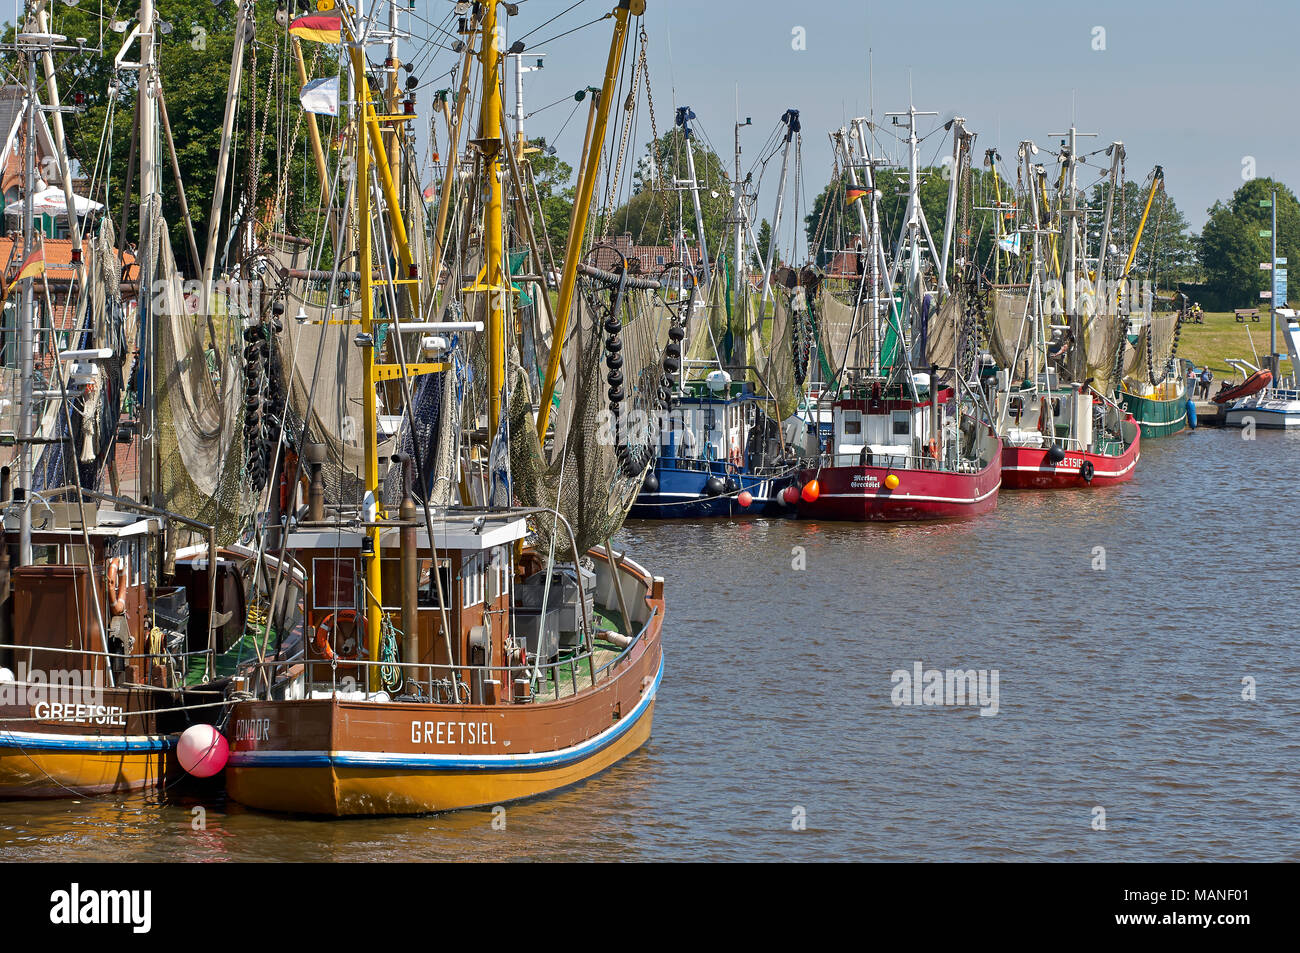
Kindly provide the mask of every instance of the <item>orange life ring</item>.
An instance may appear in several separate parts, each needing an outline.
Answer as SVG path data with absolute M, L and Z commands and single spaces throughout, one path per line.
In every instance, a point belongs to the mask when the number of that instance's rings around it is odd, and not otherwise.
M 317 627 L 314 642 L 317 651 L 329 662 L 336 659 L 353 660 L 366 657 L 368 653 L 365 646 L 366 620 L 355 610 L 349 608 L 330 613 Z M 336 628 L 339 622 L 352 622 L 354 626 L 354 641 L 349 649 L 347 641 L 335 652 L 329 641 L 332 625 Z
M 129 580 L 129 573 L 122 564 L 122 557 L 115 557 L 108 562 L 106 574 L 106 594 L 110 600 L 110 611 L 113 616 L 121 616 L 125 614 L 126 608 L 126 596 Z
M 743 457 L 739 446 L 733 446 L 730 451 L 728 457 L 728 461 L 734 468 L 741 469 L 743 462 Z
M 939 458 L 937 438 L 930 438 L 928 445 L 928 450 L 931 457 L 936 460 Z

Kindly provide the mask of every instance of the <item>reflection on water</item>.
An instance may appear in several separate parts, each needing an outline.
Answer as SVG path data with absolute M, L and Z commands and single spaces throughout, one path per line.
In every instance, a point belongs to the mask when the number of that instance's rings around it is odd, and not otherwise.
M 1298 435 L 1260 433 L 1252 443 L 1232 431 L 1204 431 L 1146 444 L 1134 483 L 1092 492 L 1003 492 L 997 512 L 971 522 L 893 526 L 778 521 L 629 524 L 622 538 L 637 559 L 667 577 L 666 668 L 651 742 L 628 760 L 581 786 L 507 809 L 505 830 L 493 830 L 491 811 L 401 819 L 325 821 L 264 815 L 215 798 L 164 805 L 122 799 L 0 804 L 0 860 L 984 859 L 1294 859 L 1300 851 L 1296 684 L 1300 543 L 1296 522 Z M 927 668 L 998 669 L 1000 713 L 980 718 L 976 707 L 894 707 L 890 673 L 919 661 Z M 1257 700 L 1241 699 L 1244 677 L 1256 679 Z M 1091 830 L 1096 806 L 1105 809 L 1107 831 Z M 195 806 L 206 810 L 206 830 L 195 830 Z M 807 830 L 791 830 L 801 809 Z

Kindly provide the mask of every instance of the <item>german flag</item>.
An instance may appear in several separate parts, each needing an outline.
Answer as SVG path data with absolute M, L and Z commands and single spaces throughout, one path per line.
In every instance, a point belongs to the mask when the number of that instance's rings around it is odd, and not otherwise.
M 6 298 L 21 281 L 28 278 L 34 278 L 44 274 L 45 270 L 45 262 L 43 247 L 35 250 L 25 259 L 17 275 L 10 284 L 6 287 L 4 295 Z
M 871 190 L 864 188 L 852 186 L 846 188 L 845 197 L 846 204 L 850 205 L 856 201 L 869 194 Z
M 341 15 L 331 14 L 304 15 L 290 22 L 289 29 L 290 34 L 305 40 L 334 45 L 341 44 Z

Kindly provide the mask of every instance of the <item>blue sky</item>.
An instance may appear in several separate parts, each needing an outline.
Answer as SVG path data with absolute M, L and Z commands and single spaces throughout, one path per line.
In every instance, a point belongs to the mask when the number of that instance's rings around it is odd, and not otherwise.
M 1143 180 L 1155 162 L 1165 167 L 1167 187 L 1196 230 L 1203 224 L 1208 207 L 1241 185 L 1244 157 L 1254 156 L 1257 173 L 1300 187 L 1300 137 L 1293 120 L 1300 97 L 1300 3 L 1136 0 L 1065 4 L 1003 0 L 995 4 L 960 2 L 777 2 L 773 0 L 648 0 L 646 18 L 650 72 L 660 132 L 671 120 L 673 103 L 689 103 L 729 163 L 735 113 L 755 119 L 741 137 L 746 169 L 786 107 L 800 108 L 804 134 L 803 165 L 810 199 L 829 176 L 831 151 L 826 132 L 869 110 L 868 49 L 872 49 L 875 113 L 907 108 L 910 93 L 917 108 L 962 115 L 977 134 L 976 153 L 997 145 L 1010 166 L 1018 140 L 1028 137 L 1051 149 L 1074 113 L 1080 131 L 1099 132 L 1098 148 L 1115 139 L 1125 141 L 1129 179 Z M 526 76 L 526 108 L 542 107 L 585 85 L 600 85 L 612 21 L 606 21 L 544 46 L 546 69 Z M 608 12 L 611 0 L 587 0 L 525 41 L 535 43 Z M 573 0 L 527 0 L 508 26 L 515 37 L 568 7 Z M 554 136 L 572 110 L 564 102 L 527 120 L 528 134 Z M 584 112 L 578 112 L 557 141 L 561 154 L 574 162 L 581 146 Z M 792 50 L 793 28 L 804 27 L 806 50 Z M 635 147 L 639 155 L 650 134 L 644 117 Z M 759 203 L 760 214 L 770 217 L 771 187 Z M 1105 50 L 1094 50 L 1098 27 L 1104 29 Z M 437 0 L 422 0 L 434 15 L 444 12 Z M 938 136 L 928 141 L 922 157 L 929 158 Z M 763 184 L 775 183 L 775 166 Z

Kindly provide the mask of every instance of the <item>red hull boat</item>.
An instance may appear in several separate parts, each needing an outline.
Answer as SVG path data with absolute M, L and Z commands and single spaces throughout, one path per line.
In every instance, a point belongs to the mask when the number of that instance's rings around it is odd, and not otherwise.
M 1063 457 L 1054 463 L 1050 458 L 1048 448 L 1004 445 L 1002 452 L 1002 486 L 1011 489 L 1065 489 L 1110 486 L 1129 481 L 1133 476 L 1140 454 L 1140 432 L 1136 434 L 1121 454 L 1113 456 L 1075 450 L 1066 451 Z M 1126 429 L 1130 422 L 1136 430 L 1136 422 L 1130 415 L 1125 422 Z
M 1223 405 L 1237 399 L 1249 396 L 1262 390 L 1272 383 L 1272 375 L 1269 370 L 1261 369 L 1246 378 L 1242 383 L 1230 388 L 1223 389 L 1212 399 L 1215 404 Z
M 982 469 L 971 473 L 934 470 L 898 469 L 876 466 L 846 466 L 802 471 L 800 477 L 802 485 L 816 479 L 819 489 L 816 499 L 810 502 L 801 496 L 798 505 L 799 518 L 850 521 L 906 521 L 967 518 L 995 510 L 1001 475 L 1001 458 L 995 450 L 992 460 Z M 898 478 L 897 488 L 889 489 L 885 480 L 892 474 Z

